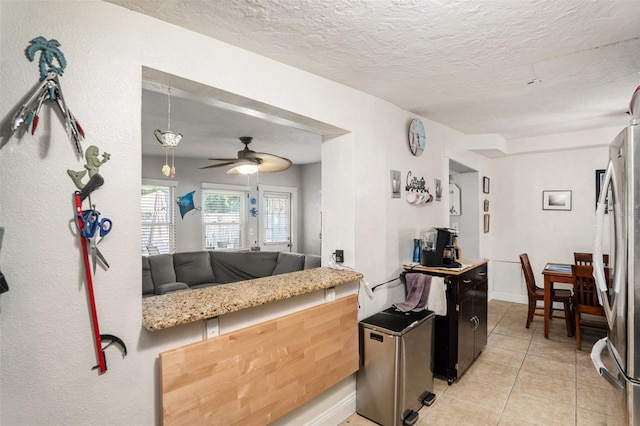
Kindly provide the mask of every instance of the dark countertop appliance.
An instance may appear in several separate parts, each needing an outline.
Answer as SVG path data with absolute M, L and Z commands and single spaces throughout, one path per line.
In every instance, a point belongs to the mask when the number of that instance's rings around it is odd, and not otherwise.
M 420 258 L 420 264 L 424 266 L 448 268 L 458 268 L 462 265 L 456 261 L 457 257 L 457 249 L 455 245 L 455 241 L 457 234 L 454 229 L 446 228 L 432 228 L 423 232 L 421 236 L 422 242 L 422 248 Z

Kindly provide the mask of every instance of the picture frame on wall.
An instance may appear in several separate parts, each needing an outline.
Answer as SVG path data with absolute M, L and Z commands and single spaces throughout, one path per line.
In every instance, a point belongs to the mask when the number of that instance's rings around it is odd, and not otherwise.
M 396 170 L 391 170 L 390 173 L 391 194 L 391 198 L 400 198 L 401 196 L 401 172 Z
M 488 214 L 484 214 L 484 233 L 488 233 L 490 228 L 490 215 Z
M 459 186 L 455 184 L 449 183 L 449 214 L 452 216 L 461 216 L 461 190 Z
M 490 193 L 490 180 L 487 176 L 483 177 L 483 193 L 488 194 Z
M 487 199 L 485 199 L 483 204 L 484 204 L 483 210 L 485 211 L 483 212 L 489 212 L 489 200 Z
M 440 202 L 442 199 L 442 194 L 443 190 L 442 187 L 442 183 L 440 179 L 434 179 L 435 191 L 435 201 L 436 201 Z
M 595 205 L 597 209 L 597 205 L 603 185 L 606 173 L 606 169 L 599 169 L 595 171 Z M 605 214 L 609 213 L 609 197 L 608 194 L 605 200 Z
M 572 208 L 572 190 L 547 190 L 543 192 L 543 210 L 570 211 Z

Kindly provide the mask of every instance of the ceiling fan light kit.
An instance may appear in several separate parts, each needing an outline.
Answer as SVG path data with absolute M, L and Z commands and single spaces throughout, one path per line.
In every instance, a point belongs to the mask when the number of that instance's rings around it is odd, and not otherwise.
M 200 168 L 203 169 L 228 166 L 233 166 L 225 173 L 230 174 L 252 174 L 257 172 L 268 173 L 284 171 L 292 166 L 292 161 L 286 158 L 271 154 L 258 152 L 249 149 L 248 146 L 252 141 L 253 138 L 244 136 L 239 138 L 241 142 L 245 145 L 244 149 L 239 151 L 237 158 L 211 158 L 208 160 L 219 161 L 220 163 Z
M 248 175 L 257 173 L 259 169 L 259 164 L 254 164 L 248 163 L 246 164 L 240 164 L 234 167 L 227 171 L 227 174 L 241 174 Z

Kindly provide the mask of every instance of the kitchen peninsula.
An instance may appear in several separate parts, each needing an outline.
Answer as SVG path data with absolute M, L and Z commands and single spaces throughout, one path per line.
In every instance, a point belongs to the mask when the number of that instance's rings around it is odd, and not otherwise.
M 327 390 L 358 370 L 357 295 L 343 289 L 341 298 L 335 298 L 334 287 L 357 282 L 364 276 L 359 272 L 321 267 L 296 272 L 143 298 L 143 326 L 157 334 L 162 330 L 215 317 L 225 320 L 226 316 L 263 305 L 324 290 L 324 296 L 313 306 L 300 302 L 295 312 L 267 317 L 254 310 L 254 325 L 234 330 L 190 344 L 159 353 L 163 425 L 190 424 L 215 421 L 220 424 L 268 424 Z
M 203 288 L 190 290 L 144 298 L 142 304 L 143 326 L 150 331 L 154 331 L 201 320 L 207 319 L 276 301 L 290 298 L 319 290 L 327 289 L 358 280 L 364 276 L 360 273 L 347 270 L 337 270 L 326 267 L 322 267 L 295 272 Z

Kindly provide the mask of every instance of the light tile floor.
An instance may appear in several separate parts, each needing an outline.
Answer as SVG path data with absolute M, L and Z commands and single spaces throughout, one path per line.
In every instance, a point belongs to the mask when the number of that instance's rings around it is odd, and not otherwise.
M 417 426 L 437 425 L 606 425 L 601 403 L 595 402 L 605 398 L 605 392 L 610 385 L 596 373 L 590 358 L 591 346 L 606 333 L 599 329 L 582 328 L 582 351 L 576 350 L 574 337 L 567 337 L 565 322 L 561 319 L 552 319 L 550 329 L 550 339 L 544 339 L 542 316 L 535 316 L 529 329 L 525 328 L 527 305 L 491 300 L 488 306 L 488 342 L 483 352 L 467 371 L 450 387 L 445 380 L 435 379 L 434 389 L 437 399 L 433 406 L 420 408 Z M 339 426 L 370 426 L 376 424 L 354 413 Z

